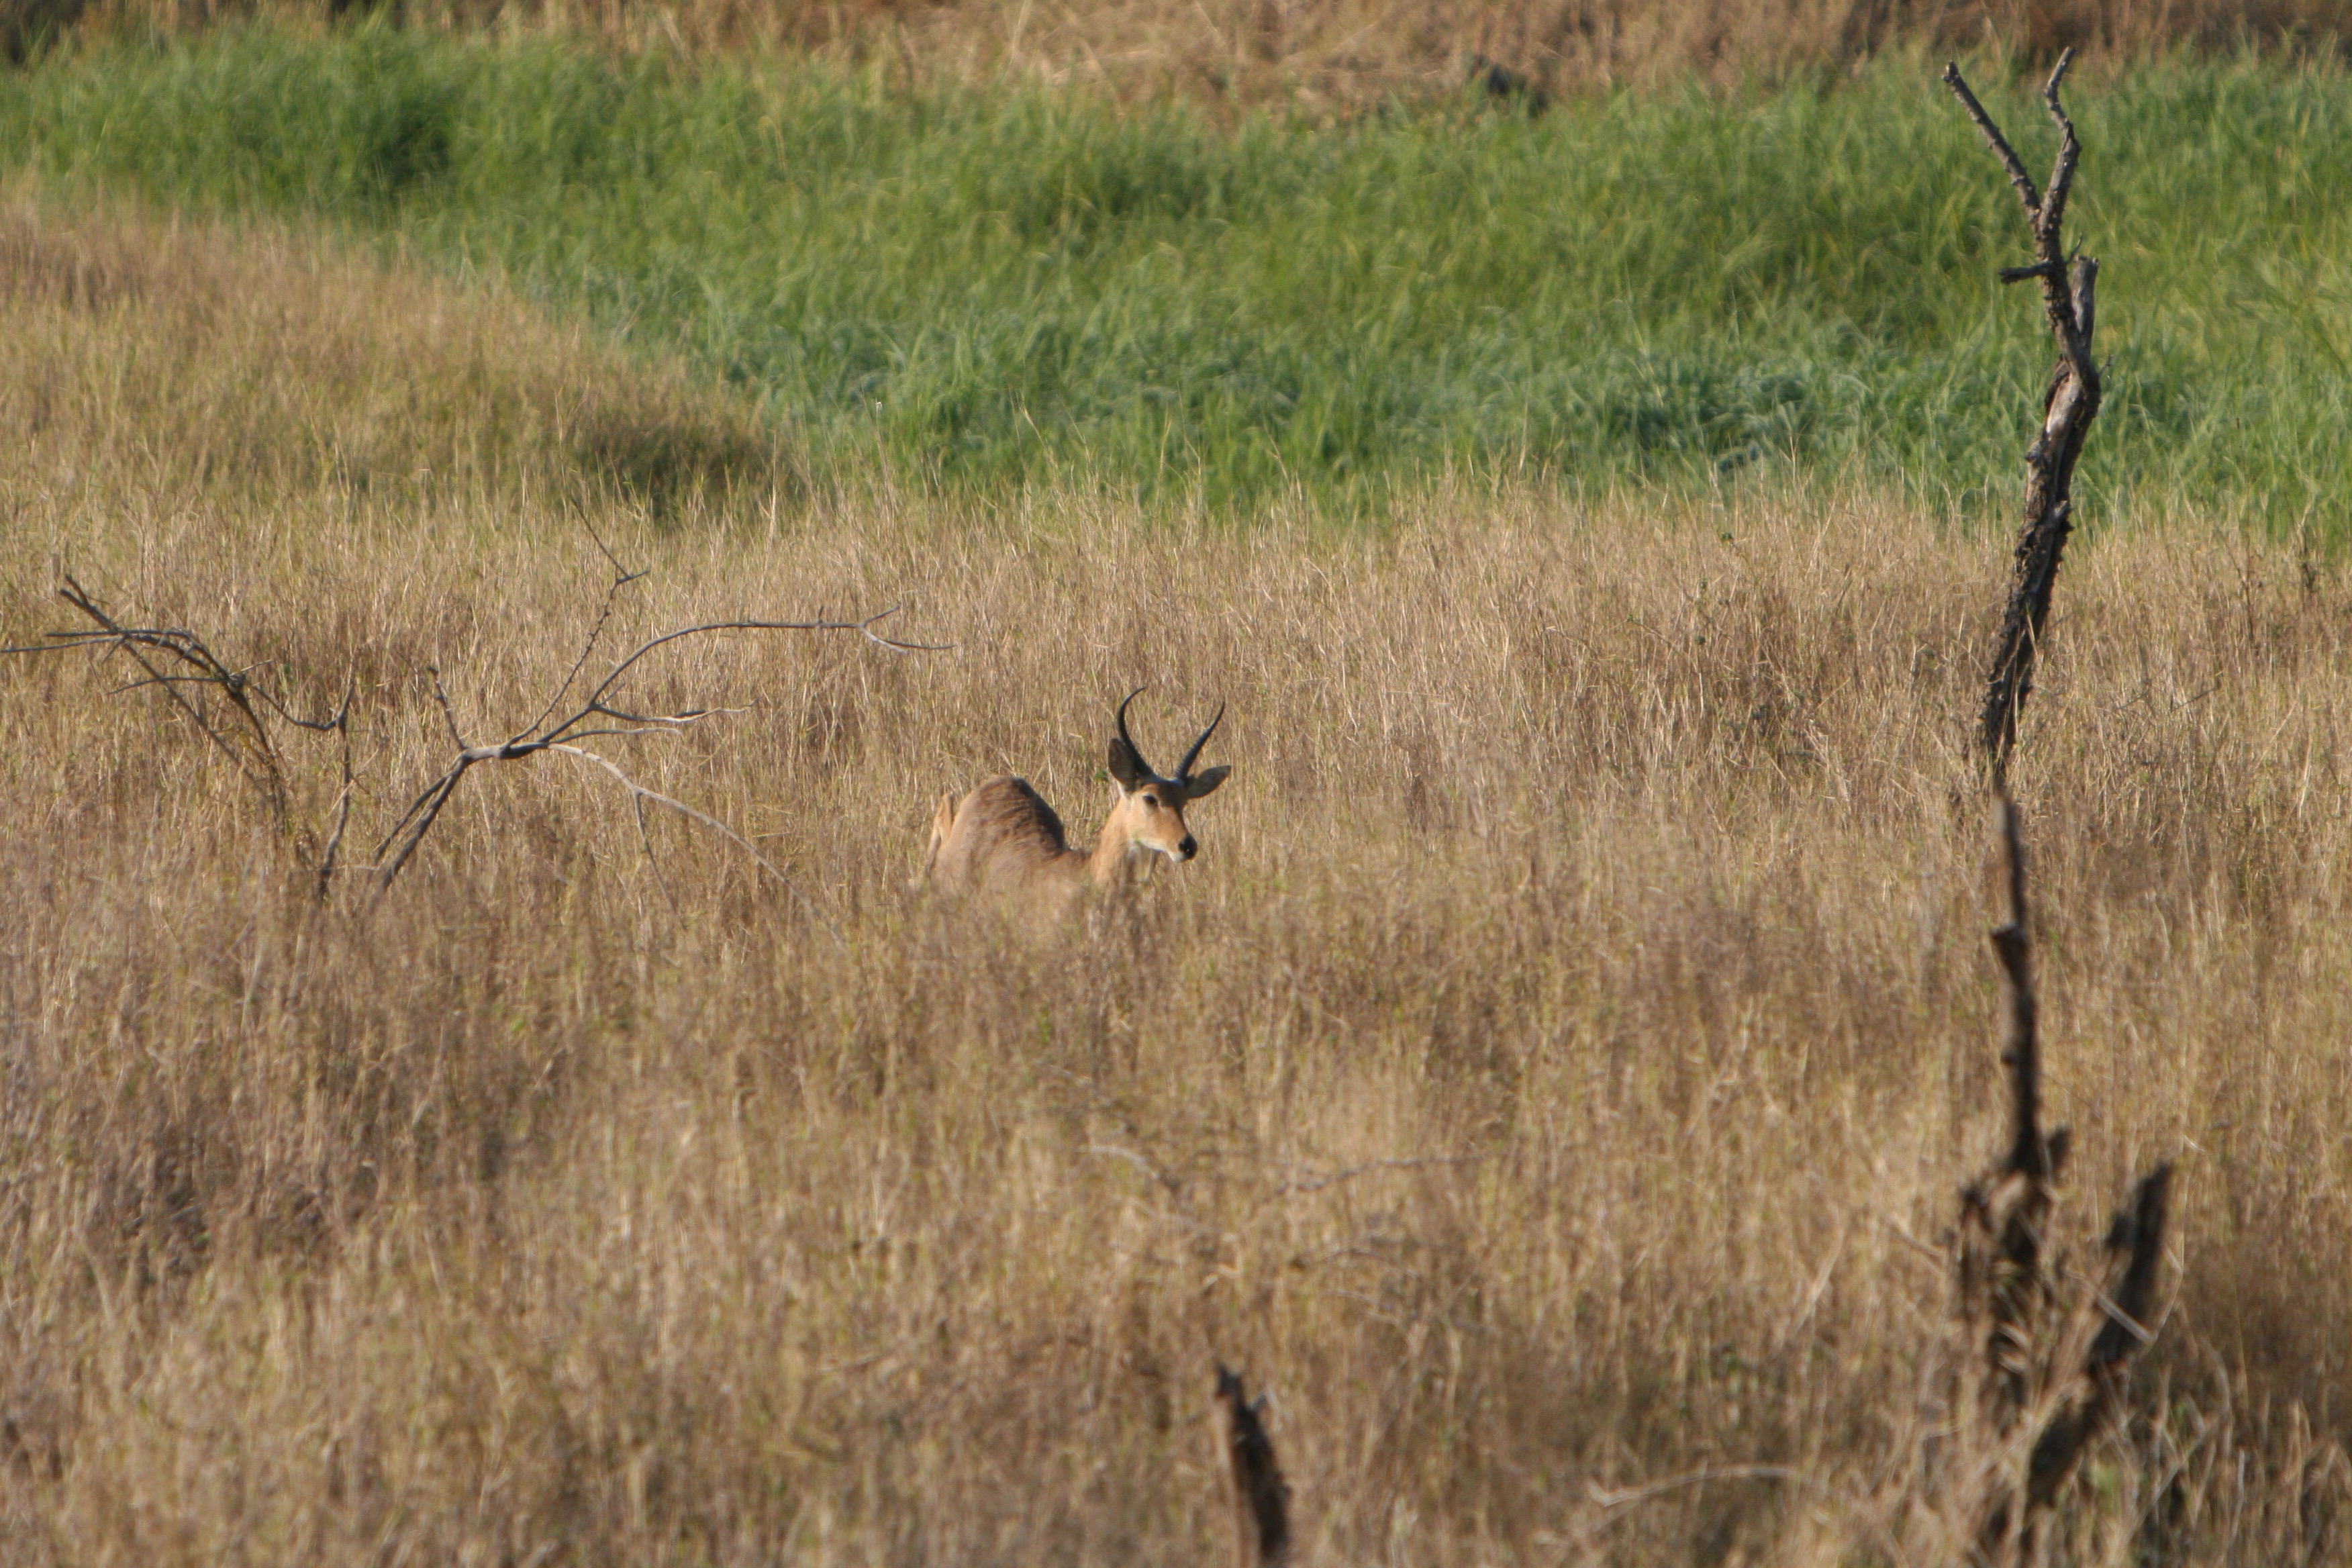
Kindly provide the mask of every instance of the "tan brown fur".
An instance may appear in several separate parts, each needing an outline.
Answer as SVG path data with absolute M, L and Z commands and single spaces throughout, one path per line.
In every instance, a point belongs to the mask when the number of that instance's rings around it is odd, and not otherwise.
M 1003 774 L 988 780 L 959 800 L 951 794 L 943 795 L 935 813 L 925 868 L 926 879 L 951 890 L 985 889 L 1013 897 L 1041 915 L 1058 915 L 1088 885 L 1105 889 L 1121 882 L 1140 857 L 1158 852 L 1181 864 L 1198 853 L 1183 808 L 1217 789 L 1230 769 L 1216 766 L 1194 776 L 1190 769 L 1218 723 L 1213 719 L 1171 779 L 1151 770 L 1126 731 L 1126 710 L 1134 692 L 1121 706 L 1108 763 L 1117 795 L 1091 851 L 1072 847 L 1058 814 L 1025 779 Z
M 1069 847 L 1065 827 L 1056 813 L 1025 779 L 1003 774 L 984 782 L 960 799 L 951 792 L 943 795 L 934 819 L 929 868 L 934 878 L 949 887 L 1006 881 L 1017 873 L 1027 879 L 1068 880 L 1074 888 L 1077 879 L 1063 868 L 1073 865 L 1078 877 L 1087 873 L 1092 856 Z

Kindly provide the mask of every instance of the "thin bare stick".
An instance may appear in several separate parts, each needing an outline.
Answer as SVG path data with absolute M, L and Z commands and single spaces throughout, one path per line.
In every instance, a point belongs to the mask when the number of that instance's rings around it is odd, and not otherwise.
M 439 669 L 436 667 L 428 666 L 426 671 L 430 680 L 430 689 L 443 718 L 451 739 L 462 751 L 470 750 L 470 744 L 465 738 L 454 711 L 453 706 L 443 686 Z
M 533 721 L 509 739 L 520 740 L 542 727 L 572 689 L 599 643 L 614 612 L 621 591 L 646 574 L 643 571 L 632 572 L 624 569 L 591 528 L 590 536 L 614 564 L 617 575 L 609 583 L 592 627 L 576 659 Z
M 247 777 L 296 845 L 322 897 L 340 870 L 357 788 L 350 727 L 357 680 L 349 681 L 338 709 L 323 719 L 305 716 L 253 677 L 262 665 L 233 668 L 191 631 L 130 626 L 116 618 L 69 575 L 59 594 L 97 627 L 51 633 L 38 644 L 0 648 L 0 653 L 30 655 L 82 649 L 127 655 L 142 674 L 121 690 L 156 687 Z M 732 619 L 686 626 L 646 639 L 612 665 L 583 701 L 565 707 L 612 624 L 620 593 L 646 574 L 624 568 L 604 541 L 589 531 L 614 570 L 581 650 L 528 725 L 496 743 L 477 745 L 467 739 L 437 667 L 425 668 L 429 692 L 456 752 L 447 765 L 415 794 L 378 842 L 373 858 L 373 908 L 410 863 L 472 768 L 484 763 L 518 761 L 545 751 L 565 751 L 605 771 L 629 792 L 649 857 L 643 809 L 649 804 L 666 807 L 718 832 L 747 854 L 839 941 L 840 933 L 810 899 L 744 836 L 710 815 L 638 784 L 611 761 L 582 747 L 580 742 L 674 734 L 707 718 L 743 710 L 713 705 L 663 714 L 637 713 L 612 700 L 631 674 L 653 653 L 686 639 L 735 632 L 855 632 L 877 647 L 897 653 L 940 651 L 948 646 L 893 638 L 875 629 L 897 606 L 854 620 Z M 271 731 L 271 722 L 339 735 L 342 776 L 323 851 L 313 855 L 311 833 L 292 822 L 283 769 Z M 216 724 L 185 688 L 218 689 L 242 723 Z M 159 660 L 175 661 L 186 673 L 175 672 Z
M 2043 1260 L 2043 1237 L 2053 1200 L 2052 1183 L 2067 1149 L 2064 1130 L 2045 1137 L 2041 1126 L 2038 1013 L 2027 921 L 2025 868 L 2019 814 L 2005 794 L 1997 799 L 1998 827 L 2004 850 L 2007 921 L 1990 934 L 2005 975 L 2006 1010 L 2001 1061 L 2008 1073 L 2010 1132 L 2003 1154 L 1991 1170 L 1962 1192 L 1958 1265 L 1960 1311 L 1983 1367 L 1980 1413 L 1995 1434 L 2007 1434 L 2030 1400 L 2030 1331 L 2049 1292 Z
M 2063 49 L 2042 91 L 2044 106 L 2062 135 L 2047 191 L 2034 217 L 2038 228 L 2045 227 L 2053 237 L 2059 230 L 2081 151 L 2074 125 L 2059 99 L 2059 89 L 2074 60 L 2075 53 L 2071 47 Z
M 471 758 L 463 756 L 430 784 L 415 799 L 375 852 L 378 899 L 390 887 L 439 816 L 467 768 L 474 764 Z M 398 840 L 398 847 L 388 861 L 383 853 Z
M 1998 800 L 1997 812 L 2005 854 L 2009 919 L 1990 935 L 2007 980 L 2008 1008 L 2007 1035 L 2001 1058 L 2011 1074 L 2011 1142 L 2007 1170 L 2042 1179 L 2052 1175 L 2050 1146 L 2040 1130 L 2041 1080 L 2038 1003 L 2032 981 L 2031 945 L 2027 931 L 2025 863 L 2016 807 L 2004 793 Z
M 323 900 L 331 891 L 332 879 L 339 868 L 340 850 L 348 827 L 356 785 L 352 741 L 347 721 L 356 691 L 356 676 L 347 680 L 346 690 L 333 723 L 341 738 L 340 758 L 342 783 L 336 800 L 334 823 L 323 850 L 315 879 L 315 896 Z
M 348 686 L 342 703 L 324 720 L 300 716 L 255 676 L 266 664 L 234 667 L 217 656 L 200 636 L 184 628 L 130 626 L 115 618 L 85 586 L 68 574 L 57 592 L 99 629 L 51 632 L 41 644 L 0 649 L 0 653 L 34 653 L 83 650 L 125 654 L 141 670 L 143 678 L 116 689 L 113 694 L 152 687 L 161 689 L 205 737 L 230 761 L 261 797 L 275 825 L 289 838 L 305 864 L 316 864 L 313 835 L 292 818 L 283 766 L 266 715 L 306 731 L 347 732 L 353 689 Z M 241 721 L 223 728 L 183 688 L 215 688 Z M 171 673 L 155 660 L 171 659 L 188 674 Z
M 618 576 L 609 584 L 583 651 L 530 725 L 496 744 L 474 745 L 466 741 L 436 669 L 432 671 L 432 690 L 458 752 L 451 767 L 417 795 L 378 847 L 376 875 L 379 898 L 405 867 L 468 768 L 478 763 L 517 761 L 548 750 L 569 750 L 604 767 L 634 792 L 711 826 L 751 853 L 802 906 L 824 920 L 814 905 L 733 829 L 670 798 L 645 790 L 607 761 L 576 747 L 582 740 L 673 733 L 705 718 L 740 709 L 692 708 L 672 714 L 643 714 L 615 706 L 609 700 L 633 670 L 652 653 L 686 639 L 732 632 L 856 632 L 876 646 L 898 653 L 940 651 L 950 645 L 915 643 L 887 637 L 873 628 L 897 611 L 897 605 L 856 620 L 782 621 L 749 618 L 697 624 L 648 638 L 617 660 L 579 704 L 560 720 L 554 716 L 609 625 L 617 594 L 646 574 L 623 570 L 614 563 Z
M 856 621 L 818 620 L 797 622 L 743 620 L 708 623 L 678 629 L 649 639 L 619 662 L 591 694 L 581 712 L 604 711 L 602 701 L 636 663 L 658 648 L 684 638 L 730 631 L 856 631 L 875 645 L 895 652 L 944 651 L 953 645 L 913 644 L 884 637 L 872 629 L 877 623 L 898 613 L 899 606 L 895 605 Z

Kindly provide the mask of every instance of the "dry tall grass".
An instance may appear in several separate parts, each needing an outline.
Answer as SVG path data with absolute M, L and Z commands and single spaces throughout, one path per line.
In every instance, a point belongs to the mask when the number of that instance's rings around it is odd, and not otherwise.
M 747 710 L 674 743 L 619 742 L 646 779 L 756 832 L 839 931 L 797 913 L 720 841 L 656 821 L 650 861 L 625 803 L 566 758 L 495 769 L 375 913 L 317 904 L 235 780 L 164 705 L 78 657 L 0 660 L 0 1560 L 15 1563 L 1205 1562 L 1229 1508 L 1210 1402 L 1217 1357 L 1266 1387 L 1306 1563 L 1951 1561 L 1951 1542 L 1913 1503 L 1948 1283 L 1935 1244 L 1999 1124 L 1987 818 L 1960 753 L 2001 547 L 1845 496 L 1777 493 L 1685 507 L 1443 493 L 1381 540 L 1184 531 L 1060 495 L 956 517 L 904 497 L 773 508 L 745 489 L 654 521 L 616 485 L 378 485 L 408 443 L 477 475 L 583 474 L 559 417 L 510 420 L 499 464 L 469 456 L 477 373 L 572 396 L 572 365 L 624 420 L 671 418 L 688 394 L 487 306 L 302 247 L 16 209 L 0 245 L 0 421 L 33 435 L 0 449 L 5 641 L 64 623 L 45 589 L 63 562 L 125 606 L 199 627 L 321 703 L 359 674 L 365 821 L 380 824 L 448 747 L 419 670 L 437 665 L 467 724 L 521 723 L 576 651 L 604 574 L 582 522 L 653 569 L 624 631 L 728 612 L 907 607 L 956 652 L 897 658 L 845 639 L 692 644 L 647 676 L 646 701 L 722 694 Z M 2141 520 L 2082 542 L 2017 773 L 2035 841 L 2052 1110 L 2078 1129 L 2074 1224 L 2095 1226 L 2132 1168 L 2179 1157 L 2174 1285 L 2133 1428 L 2098 1452 L 2068 1551 L 2076 1561 L 2344 1562 L 2352 1412 L 2352 1087 L 2343 1050 L 2352 968 L 2352 587 L 2334 563 L 2181 519 Z M 1227 698 L 1199 862 L 1042 950 L 905 889 L 937 790 L 1016 768 L 1089 829 L 1110 700 L 1141 680 L 1145 742 Z M 1728 1479 L 1607 1501 L 1597 1493 L 1740 1464 L 1798 1479 Z M 295 750 L 313 810 L 336 785 L 331 752 Z M 375 460 L 315 461 L 352 429 Z
M 933 76 L 995 78 L 1004 73 L 1105 83 L 1121 90 L 1194 92 L 1332 104 L 1458 89 L 1477 54 L 1503 59 L 1553 89 L 1603 88 L 1696 73 L 1724 80 L 1835 71 L 1892 47 L 1993 48 L 2040 59 L 2073 44 L 2097 55 L 2143 56 L 2169 49 L 2298 48 L 2334 54 L 2352 26 L 2347 0 L 2168 0 L 2119 5 L 2099 0 L 1205 0 L 1185 5 L 1139 0 L 701 0 L 670 5 L 610 0 L 0 0 L 0 44 L 76 28 L 166 34 L 257 13 L 295 21 L 344 18 L 381 8 L 412 25 L 586 37 L 622 48 L 822 50 Z

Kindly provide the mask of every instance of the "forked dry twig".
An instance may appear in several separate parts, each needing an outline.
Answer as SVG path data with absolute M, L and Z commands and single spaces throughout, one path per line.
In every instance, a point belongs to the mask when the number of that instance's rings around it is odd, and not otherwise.
M 652 653 L 684 640 L 734 632 L 856 632 L 876 646 L 898 653 L 941 651 L 947 645 L 915 643 L 887 637 L 874 628 L 898 610 L 897 605 L 855 620 L 784 621 L 743 619 L 701 623 L 649 637 L 614 663 L 582 700 L 567 708 L 567 700 L 609 627 L 618 594 L 646 574 L 622 568 L 618 563 L 582 651 L 530 723 L 497 743 L 475 744 L 467 739 L 435 669 L 432 689 L 458 752 L 446 769 L 418 792 L 375 847 L 373 872 L 379 900 L 409 862 L 471 768 L 487 763 L 520 761 L 545 752 L 562 752 L 595 764 L 624 785 L 635 804 L 655 803 L 719 831 L 748 854 L 807 909 L 815 909 L 779 869 L 739 833 L 706 814 L 639 784 L 608 759 L 582 748 L 583 741 L 677 734 L 701 720 L 734 710 L 714 706 L 648 714 L 618 705 L 618 695 L 631 673 Z

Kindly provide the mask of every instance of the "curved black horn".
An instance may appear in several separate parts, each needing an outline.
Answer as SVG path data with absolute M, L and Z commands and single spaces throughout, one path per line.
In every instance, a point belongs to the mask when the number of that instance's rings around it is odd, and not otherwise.
M 1139 695 L 1146 688 L 1139 686 L 1130 692 L 1118 708 L 1117 726 L 1118 736 L 1147 773 L 1156 773 L 1133 741 L 1127 723 L 1127 711 L 1135 696 Z
M 1177 782 L 1185 782 L 1191 779 L 1192 766 L 1221 721 L 1225 708 L 1223 701 L 1210 725 L 1203 731 L 1186 754 L 1175 776 Z

